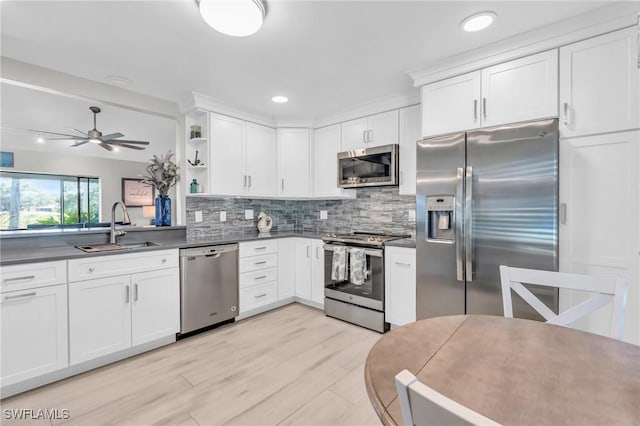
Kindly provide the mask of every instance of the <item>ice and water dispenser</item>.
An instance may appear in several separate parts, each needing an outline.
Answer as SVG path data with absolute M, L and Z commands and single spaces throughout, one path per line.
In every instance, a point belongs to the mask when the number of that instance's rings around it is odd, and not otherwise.
M 454 231 L 454 196 L 450 195 L 433 195 L 427 197 L 427 241 L 453 243 L 455 238 Z

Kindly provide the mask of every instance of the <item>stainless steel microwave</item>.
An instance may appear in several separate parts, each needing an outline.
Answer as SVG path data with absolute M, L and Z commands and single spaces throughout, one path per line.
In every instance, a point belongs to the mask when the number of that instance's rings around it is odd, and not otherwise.
M 349 188 L 379 186 L 398 186 L 398 160 L 399 144 L 391 144 L 382 146 L 346 151 L 337 154 L 337 166 L 338 172 L 337 183 L 338 187 L 345 188 Z

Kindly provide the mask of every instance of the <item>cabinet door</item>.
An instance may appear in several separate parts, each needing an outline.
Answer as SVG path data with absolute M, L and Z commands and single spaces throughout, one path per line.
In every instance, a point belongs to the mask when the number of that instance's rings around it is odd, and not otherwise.
M 480 127 L 481 73 L 477 71 L 426 85 L 422 89 L 422 136 L 429 136 L 476 128 Z
M 311 242 L 311 253 L 312 257 L 311 266 L 311 300 L 316 303 L 320 304 L 324 306 L 324 256 L 323 241 L 314 239 Z
M 287 197 L 305 197 L 309 196 L 310 184 L 310 147 L 309 138 L 310 134 L 308 129 L 278 129 L 278 153 L 279 195 Z
M 410 323 L 416 321 L 416 258 L 415 249 L 409 249 L 392 247 L 388 247 L 385 252 L 385 321 L 398 326 Z
M 366 118 L 362 118 L 345 122 L 342 123 L 341 128 L 342 140 L 341 147 L 342 145 L 341 151 L 345 151 L 365 148 L 366 144 L 366 132 L 368 129 L 368 124 Z
M 337 186 L 337 153 L 341 151 L 341 126 L 339 124 L 322 128 L 314 130 L 313 150 L 313 194 L 315 197 L 326 196 L 339 196 L 343 194 L 343 190 Z
M 400 180 L 399 187 L 399 194 L 404 195 L 416 195 L 416 143 L 420 138 L 421 134 L 420 127 L 420 105 L 416 105 L 411 107 L 401 109 L 399 112 L 399 133 L 400 137 L 399 164 L 399 176 Z
M 1 330 L 1 383 L 5 386 L 60 369 L 68 366 L 67 302 L 67 284 L 24 290 L 2 293 L 2 300 L 0 304 Z
M 70 365 L 75 364 L 131 347 L 131 296 L 130 275 L 119 276 L 69 283 L 69 325 Z
M 295 291 L 296 297 L 308 300 L 311 300 L 311 285 L 311 270 L 312 266 L 311 251 L 311 239 L 297 238 L 295 244 Z
M 558 51 L 553 50 L 507 62 L 482 70 L 482 127 L 557 116 L 558 90 Z
M 278 239 L 278 301 L 296 296 L 296 239 L 292 238 L 286 238 L 284 239 Z
M 232 195 L 241 194 L 246 189 L 247 181 L 244 163 L 243 141 L 244 137 L 244 122 L 217 114 L 212 114 L 210 121 L 211 156 L 210 161 L 211 177 L 210 190 L 206 192 L 217 194 Z
M 393 144 L 397 144 L 399 140 L 399 124 L 398 111 L 396 110 L 370 116 L 367 120 L 369 132 L 366 145 L 367 147 Z
M 136 345 L 152 341 L 156 339 L 172 335 L 178 332 L 180 328 L 180 304 L 179 281 L 179 272 L 177 268 L 140 273 L 131 275 L 132 295 L 132 307 L 131 334 L 132 344 Z
M 640 210 L 640 176 L 638 168 L 640 161 L 640 132 L 633 131 L 560 140 L 560 192 L 561 214 L 559 230 L 560 271 L 605 276 L 628 277 L 627 303 L 623 334 L 622 339 L 634 344 L 639 344 L 640 292 L 639 288 Z M 607 306 L 592 315 L 575 323 L 574 327 L 588 331 L 608 335 L 611 306 Z M 560 311 L 580 301 L 585 296 L 574 292 L 560 291 Z
M 277 194 L 276 185 L 276 148 L 275 129 L 251 123 L 246 123 L 246 163 L 247 185 L 248 193 L 252 195 L 269 196 L 274 196 Z
M 639 97 L 639 71 L 637 67 L 637 55 L 636 46 L 637 28 L 633 27 L 582 41 L 560 49 L 560 137 L 568 137 L 640 128 Z

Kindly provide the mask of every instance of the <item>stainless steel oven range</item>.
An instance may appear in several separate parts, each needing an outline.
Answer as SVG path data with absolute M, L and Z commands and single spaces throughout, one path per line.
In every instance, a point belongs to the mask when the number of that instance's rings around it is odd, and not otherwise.
M 323 238 L 324 243 L 324 262 L 325 300 L 324 305 L 326 315 L 362 326 L 383 333 L 389 329 L 389 324 L 384 321 L 384 309 L 385 305 L 384 296 L 385 290 L 384 275 L 384 242 L 392 240 L 407 237 L 406 235 L 386 235 L 358 232 L 351 234 L 329 234 Z

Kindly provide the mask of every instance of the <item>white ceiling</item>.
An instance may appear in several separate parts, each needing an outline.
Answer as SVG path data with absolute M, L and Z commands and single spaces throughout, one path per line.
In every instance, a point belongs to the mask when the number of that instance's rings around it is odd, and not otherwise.
M 268 1 L 268 13 L 262 29 L 255 35 L 243 38 L 225 36 L 208 27 L 200 17 L 195 1 L 3 1 L 1 7 L 1 49 L 4 56 L 101 82 L 110 74 L 126 76 L 134 82 L 127 89 L 181 103 L 194 91 L 210 96 L 231 107 L 275 121 L 316 121 L 392 95 L 416 93 L 405 70 L 469 50 L 603 6 L 607 2 L 579 1 L 558 2 L 524 1 L 500 2 L 462 1 Z M 468 15 L 483 10 L 493 10 L 499 15 L 495 25 L 480 33 L 463 33 L 458 28 L 459 22 Z M 284 105 L 273 104 L 269 99 L 276 94 L 287 95 L 291 101 Z M 57 121 L 61 125 L 79 126 L 70 113 Z M 117 124 L 108 127 L 108 113 L 105 107 L 104 130 L 120 130 Z M 85 104 L 75 114 L 87 112 Z M 128 137 L 144 137 L 125 132 Z

